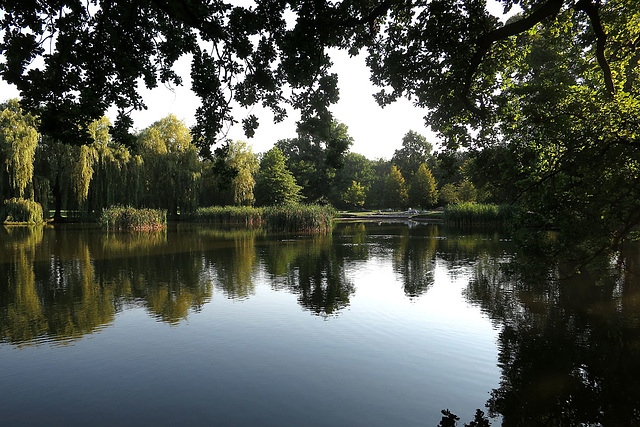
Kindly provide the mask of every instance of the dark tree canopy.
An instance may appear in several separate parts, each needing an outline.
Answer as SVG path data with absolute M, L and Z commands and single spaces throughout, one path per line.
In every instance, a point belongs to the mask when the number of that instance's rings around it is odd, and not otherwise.
M 203 149 L 217 140 L 225 123 L 233 120 L 229 103 L 233 100 L 245 106 L 261 104 L 274 110 L 276 121 L 284 118 L 287 103 L 301 110 L 306 129 L 323 133 L 330 122 L 329 104 L 337 100 L 337 77 L 328 72 L 331 63 L 326 48 L 337 47 L 356 52 L 367 47 L 373 82 L 386 88 L 377 95 L 381 105 L 405 95 L 420 105 L 432 108 L 431 123 L 438 130 L 460 137 L 467 125 L 476 125 L 491 112 L 492 94 L 501 84 L 497 74 L 514 53 L 509 37 L 526 31 L 569 10 L 575 10 L 576 35 L 590 41 L 602 71 L 603 89 L 613 92 L 611 73 L 604 52 L 609 15 L 637 9 L 637 1 L 617 2 L 616 8 L 590 0 L 502 1 L 506 11 L 516 4 L 523 9 L 521 17 L 505 25 L 487 11 L 484 0 L 387 0 L 313 1 L 261 0 L 246 8 L 217 0 L 166 1 L 64 0 L 33 2 L 1 0 L 0 30 L 5 31 L 0 46 L 4 59 L 0 69 L 3 80 L 17 85 L 25 108 L 38 111 L 42 118 L 41 131 L 82 141 L 85 135 L 76 128 L 100 116 L 112 105 L 122 112 L 116 128 L 128 127 L 127 112 L 145 107 L 137 89 L 140 81 L 152 89 L 160 83 L 179 85 L 183 80 L 171 67 L 182 54 L 192 56 L 192 90 L 202 99 L 193 136 Z M 250 136 L 259 122 L 251 115 L 242 123 Z

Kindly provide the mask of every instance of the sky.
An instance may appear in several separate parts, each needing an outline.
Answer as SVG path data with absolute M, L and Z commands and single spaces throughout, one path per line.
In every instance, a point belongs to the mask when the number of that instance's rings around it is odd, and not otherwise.
M 428 111 L 424 109 L 416 108 L 409 100 L 402 99 L 382 109 L 372 97 L 378 90 L 370 81 L 370 74 L 363 54 L 350 58 L 347 52 L 332 50 L 330 54 L 334 64 L 332 71 L 339 76 L 340 101 L 331 108 L 334 118 L 347 126 L 350 136 L 355 140 L 350 151 L 361 154 L 373 160 L 380 158 L 390 159 L 396 149 L 401 148 L 403 136 L 411 130 L 423 135 L 437 148 L 439 141 L 436 136 L 425 124 L 424 117 Z M 195 124 L 195 113 L 200 101 L 190 90 L 191 81 L 189 75 L 190 65 L 189 58 L 183 57 L 173 67 L 183 79 L 184 84 L 178 87 L 170 88 L 163 86 L 150 90 L 143 87 L 140 91 L 148 110 L 131 112 L 135 129 L 141 130 L 170 114 L 174 115 L 190 127 Z M 296 137 L 296 121 L 300 116 L 294 111 L 290 110 L 288 119 L 278 124 L 273 124 L 273 114 L 257 106 L 250 110 L 236 109 L 235 117 L 239 122 L 250 113 L 259 117 L 260 125 L 253 138 L 246 138 L 240 123 L 228 129 L 227 137 L 233 140 L 244 140 L 252 147 L 254 152 L 259 153 L 267 151 L 280 139 Z M 0 79 L 0 102 L 19 96 L 18 90 Z M 503 15 L 499 4 L 494 0 L 488 0 L 489 11 L 504 20 L 519 10 L 515 7 L 509 15 Z M 107 116 L 113 121 L 116 116 L 116 111 L 107 111 Z M 235 0 L 240 2 L 251 0 Z
M 370 75 L 363 55 L 351 58 L 345 51 L 332 51 L 331 55 L 334 65 L 332 69 L 339 77 L 340 101 L 331 108 L 335 118 L 346 125 L 354 142 L 350 151 L 362 154 L 371 159 L 385 158 L 390 159 L 396 149 L 401 147 L 403 136 L 410 130 L 420 133 L 435 145 L 436 137 L 425 127 L 424 118 L 426 111 L 415 107 L 407 100 L 400 100 L 384 108 L 379 107 L 372 96 L 377 90 L 369 80 Z M 140 90 L 148 109 L 143 111 L 135 111 L 131 114 L 136 129 L 141 130 L 172 113 L 190 127 L 195 123 L 194 115 L 200 101 L 189 89 L 191 83 L 189 75 L 190 65 L 188 58 L 183 57 L 176 63 L 175 68 L 183 78 L 184 82 L 183 86 L 169 88 L 162 85 L 152 90 L 144 88 Z M 249 114 L 255 114 L 260 120 L 260 125 L 253 138 L 246 138 L 240 123 L 228 130 L 227 138 L 246 141 L 256 153 L 268 151 L 279 139 L 296 137 L 296 121 L 299 117 L 296 111 L 290 110 L 288 120 L 274 125 L 272 113 L 257 106 L 250 110 L 236 109 L 236 119 L 239 121 Z M 0 79 L 0 102 L 20 96 L 18 90 Z M 116 116 L 116 111 L 108 111 L 107 116 L 113 121 Z

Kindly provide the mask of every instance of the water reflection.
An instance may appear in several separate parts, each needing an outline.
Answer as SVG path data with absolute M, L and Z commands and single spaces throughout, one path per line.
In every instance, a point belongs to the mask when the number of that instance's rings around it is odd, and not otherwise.
M 334 315 L 349 304 L 350 297 L 355 291 L 354 285 L 346 275 L 345 266 L 345 258 L 339 254 L 338 246 L 333 244 L 332 236 L 317 236 L 309 239 L 285 241 L 269 244 L 264 253 L 265 257 L 266 270 L 271 276 L 274 288 L 285 288 L 299 296 L 298 300 L 301 306 L 315 314 L 325 317 Z
M 198 231 L 198 235 L 206 239 L 227 242 L 224 250 L 204 254 L 206 269 L 214 272 L 216 286 L 229 298 L 240 299 L 247 298 L 255 293 L 255 283 L 257 272 L 258 261 L 256 253 L 256 238 L 264 236 L 264 232 L 253 230 L 234 230 L 202 229 Z
M 0 341 L 19 346 L 46 341 L 67 343 L 111 325 L 117 313 L 130 306 L 143 307 L 152 317 L 169 324 L 177 324 L 212 301 L 214 294 L 240 301 L 254 296 L 259 282 L 296 295 L 299 305 L 310 313 L 325 318 L 336 317 L 355 300 L 355 275 L 360 267 L 391 268 L 400 294 L 417 301 L 429 294 L 438 271 L 445 271 L 449 278 L 470 278 L 464 294 L 469 302 L 481 308 L 499 330 L 498 363 L 503 375 L 499 386 L 492 390 L 487 405 L 491 416 L 500 416 L 504 425 L 640 425 L 640 246 L 628 246 L 615 258 L 602 259 L 587 269 L 581 266 L 547 262 L 542 258 L 525 258 L 499 235 L 454 232 L 437 227 L 407 227 L 403 225 L 346 224 L 338 226 L 332 236 L 275 236 L 256 231 L 182 227 L 154 233 L 107 233 L 91 228 L 0 228 L 0 274 L 8 280 L 0 285 Z
M 541 265 L 538 260 L 514 258 L 509 262 L 493 258 L 479 263 L 476 278 L 470 283 L 467 294 L 470 299 L 480 305 L 502 329 L 499 339 L 499 365 L 503 371 L 500 387 L 492 391 L 487 405 L 491 413 L 503 415 L 503 425 L 639 425 L 640 418 L 640 284 L 638 280 L 640 254 L 636 245 L 624 248 L 615 264 L 609 259 L 602 259 L 592 266 L 577 273 L 577 266 L 564 264 Z

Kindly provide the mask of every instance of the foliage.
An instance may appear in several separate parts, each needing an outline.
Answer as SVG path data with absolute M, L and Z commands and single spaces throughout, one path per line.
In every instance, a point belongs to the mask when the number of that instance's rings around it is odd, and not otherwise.
M 78 3 L 62 7 L 54 1 L 29 2 L 4 1 L 0 21 L 3 80 L 18 85 L 26 111 L 41 114 L 40 132 L 66 143 L 91 143 L 85 127 L 114 105 L 122 112 L 115 127 L 123 139 L 128 122 L 124 111 L 144 107 L 137 86 L 141 78 L 149 88 L 161 83 L 181 84 L 171 65 L 184 54 L 192 56 L 192 89 L 202 100 L 191 137 L 206 156 L 225 122 L 232 122 L 231 99 L 243 106 L 260 104 L 272 109 L 278 122 L 286 116 L 285 104 L 301 110 L 300 133 L 330 145 L 329 158 L 346 150 L 345 139 L 332 139 L 332 118 L 328 107 L 338 99 L 337 77 L 331 74 L 327 48 L 348 49 L 352 55 L 366 49 L 373 82 L 383 89 L 375 97 L 384 106 L 403 96 L 430 110 L 427 121 L 451 150 L 462 146 L 498 165 L 501 156 L 479 154 L 487 147 L 502 146 L 508 155 L 508 167 L 495 169 L 495 176 L 459 177 L 458 159 L 444 158 L 431 168 L 441 186 L 469 177 L 494 199 L 516 200 L 536 215 L 535 227 L 560 227 L 563 241 L 570 246 L 586 240 L 591 251 L 603 251 L 621 242 L 640 221 L 640 199 L 636 179 L 640 161 L 637 148 L 640 119 L 640 90 L 638 64 L 639 11 L 637 0 L 582 1 L 499 2 L 507 12 L 516 4 L 522 10 L 505 22 L 492 15 L 484 1 L 374 2 L 359 0 L 351 2 L 258 2 L 251 7 L 197 0 L 186 4 L 110 2 Z M 185 173 L 166 167 L 181 186 L 199 174 L 194 162 L 173 160 Z M 178 191 L 171 199 L 186 198 L 170 207 L 171 211 L 194 209 L 195 195 Z M 310 200 L 328 196 L 322 182 L 302 183 Z M 91 153 L 82 151 L 76 176 L 87 178 L 92 171 Z M 331 170 L 321 170 L 314 162 L 303 164 L 309 177 L 331 178 Z M 381 180 L 374 180 L 369 188 L 369 203 L 380 206 Z M 254 132 L 258 118 L 250 116 L 242 123 L 248 135 Z M 463 183 L 463 198 L 473 200 L 471 187 Z M 76 183 L 77 194 L 84 196 L 86 181 Z M 168 204 L 149 195 L 150 206 Z M 410 166 L 400 172 L 410 179 Z M 479 163 L 475 170 L 489 170 Z
M 459 203 L 458 190 L 457 186 L 452 183 L 446 183 L 440 190 L 439 195 L 439 199 L 442 205 L 456 204 Z
M 426 163 L 432 167 L 435 161 L 434 157 L 432 153 L 433 145 L 427 141 L 425 137 L 413 131 L 409 131 L 402 139 L 402 148 L 395 151 L 391 160 L 392 164 L 396 165 L 404 177 L 408 179 L 412 178 L 422 164 Z
M 385 189 L 386 202 L 389 207 L 398 208 L 405 208 L 408 201 L 408 193 L 405 180 L 398 168 L 394 164 L 391 168 L 389 175 L 387 175 Z
M 443 205 L 462 203 L 472 203 L 478 201 L 478 192 L 472 182 L 468 180 L 464 180 L 456 185 L 452 183 L 445 184 L 440 191 L 440 200 Z
M 229 153 L 227 159 L 228 165 L 238 171 L 232 182 L 234 204 L 243 206 L 252 205 L 255 199 L 253 191 L 255 184 L 254 176 L 257 172 L 259 168 L 259 163 L 257 158 L 253 153 L 251 149 L 245 142 L 237 141 L 229 144 Z
M 438 192 L 436 182 L 431 172 L 423 162 L 418 169 L 411 182 L 411 185 L 409 193 L 409 201 L 411 205 L 423 208 L 428 208 L 436 205 L 438 198 Z
M 275 144 L 284 154 L 287 166 L 295 178 L 297 183 L 302 187 L 302 194 L 306 201 L 317 202 L 330 196 L 331 186 L 336 174 L 344 165 L 344 152 L 353 144 L 353 139 L 349 136 L 347 126 L 334 120 L 328 131 L 323 134 L 304 133 L 299 129 L 298 138 L 280 140 Z
M 156 209 L 138 209 L 131 207 L 114 206 L 104 210 L 99 220 L 100 224 L 105 228 L 111 230 L 148 230 L 161 229 L 166 227 L 167 214 L 166 210 Z
M 468 180 L 464 180 L 464 181 L 460 183 L 457 189 L 457 194 L 458 198 L 461 203 L 468 203 L 477 201 L 478 196 L 477 191 L 473 183 Z
M 27 186 L 32 183 L 34 158 L 39 137 L 37 130 L 38 122 L 35 116 L 24 112 L 18 100 L 14 99 L 0 105 L 0 195 L 7 197 L 16 196 L 20 198 L 24 197 L 24 193 Z
M 281 150 L 277 146 L 266 152 L 260 163 L 260 166 L 256 181 L 255 191 L 256 195 L 256 203 L 263 206 L 295 203 L 300 201 L 301 197 L 300 193 L 301 187 L 297 185 L 293 176 L 286 167 L 285 158 Z
M 352 184 L 353 180 L 361 184 L 364 189 L 366 194 L 375 178 L 375 173 L 373 167 L 374 162 L 368 159 L 364 156 L 356 153 L 349 152 L 345 154 L 342 168 L 336 170 L 332 185 L 330 197 L 331 202 L 335 207 L 343 206 L 343 196 Z
M 360 208 L 364 205 L 366 196 L 365 189 L 360 183 L 356 181 L 352 181 L 352 185 L 348 188 L 343 197 L 344 202 L 348 205 L 355 208 Z
M 10 223 L 23 223 L 38 224 L 43 222 L 43 212 L 40 204 L 32 200 L 28 200 L 20 198 L 13 198 L 4 201 L 0 209 L 0 221 Z
M 293 204 L 288 204 L 284 205 L 272 206 L 264 208 L 264 214 L 265 225 L 268 230 L 282 232 L 300 232 L 323 233 L 330 232 L 333 224 L 333 219 L 336 213 L 334 209 L 328 206 Z
M 192 136 L 204 155 L 210 154 L 209 145 L 215 142 L 227 123 L 233 122 L 231 99 L 244 107 L 259 104 L 271 109 L 277 122 L 283 120 L 287 113 L 282 106 L 285 96 L 281 88 L 287 84 L 290 89 L 289 102 L 302 112 L 302 120 L 319 133 L 328 131 L 331 116 L 328 105 L 337 101 L 337 78 L 329 73 L 330 59 L 324 50 L 325 46 L 341 46 L 346 40 L 332 29 L 335 25 L 319 25 L 318 20 L 332 19 L 332 11 L 303 3 L 295 5 L 258 2 L 255 7 L 247 8 L 222 2 L 193 1 L 188 4 L 111 2 L 75 3 L 63 7 L 52 1 L 30 4 L 17 1 L 3 2 L 0 29 L 4 35 L 0 47 L 6 58 L 0 70 L 4 79 L 18 87 L 26 104 L 32 110 L 42 107 L 42 132 L 60 140 L 78 144 L 87 143 L 87 136 L 77 129 L 102 116 L 113 105 L 121 112 L 116 127 L 119 137 L 126 139 L 127 127 L 131 125 L 127 111 L 146 108 L 137 87 L 142 83 L 149 89 L 159 84 L 180 85 L 184 80 L 171 68 L 180 57 L 191 56 L 191 89 L 203 100 L 196 113 L 197 122 Z M 243 120 L 246 135 L 251 136 L 258 124 L 257 118 L 252 115 Z M 291 12 L 298 16 L 293 29 L 288 27 Z M 312 28 L 325 28 L 321 32 L 308 31 Z M 35 62 L 42 66 L 28 67 Z
M 470 202 L 447 205 L 444 211 L 443 218 L 445 224 L 457 226 L 499 226 L 512 225 L 515 223 L 518 213 L 518 208 L 511 205 L 503 205 L 481 204 Z
M 142 185 L 141 204 L 147 206 L 165 209 L 169 210 L 169 214 L 175 216 L 179 210 L 186 213 L 195 209 L 197 199 L 196 184 L 201 173 L 201 169 L 198 160 L 198 150 L 191 142 L 191 135 L 187 126 L 172 114 L 154 123 L 139 134 L 137 143 L 144 163 L 144 176 Z

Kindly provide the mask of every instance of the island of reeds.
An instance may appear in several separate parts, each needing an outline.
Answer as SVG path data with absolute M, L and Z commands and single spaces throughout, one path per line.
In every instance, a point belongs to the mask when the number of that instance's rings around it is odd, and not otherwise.
M 140 231 L 164 229 L 167 223 L 167 211 L 160 209 L 153 209 L 145 208 L 139 209 L 131 207 L 116 206 L 103 210 L 101 215 L 99 221 L 102 226 L 109 230 L 131 230 Z
M 499 205 L 468 202 L 470 203 L 460 203 L 447 205 L 443 213 L 443 220 L 446 225 L 461 227 L 505 227 L 513 224 L 516 216 L 517 208 L 511 205 L 505 204 Z
M 295 204 L 280 205 L 265 207 L 240 207 L 228 206 L 224 207 L 216 206 L 199 208 L 192 214 L 184 217 L 190 222 L 253 227 L 263 227 L 269 231 L 284 232 L 322 233 L 331 231 L 336 211 L 330 206 Z

